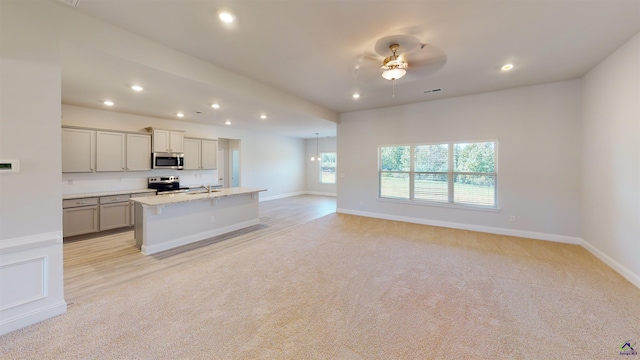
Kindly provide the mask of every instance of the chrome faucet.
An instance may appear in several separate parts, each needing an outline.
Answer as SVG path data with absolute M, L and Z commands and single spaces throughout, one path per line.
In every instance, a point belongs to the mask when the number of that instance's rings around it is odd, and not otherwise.
M 201 185 L 201 187 L 208 191 L 209 195 L 210 193 L 211 195 L 212 187 L 211 185 Z

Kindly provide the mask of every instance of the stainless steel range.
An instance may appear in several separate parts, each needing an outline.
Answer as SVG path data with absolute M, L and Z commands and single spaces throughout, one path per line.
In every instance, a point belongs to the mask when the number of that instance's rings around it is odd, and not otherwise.
M 148 189 L 157 189 L 157 195 L 178 193 L 190 191 L 188 187 L 181 187 L 179 181 L 179 176 L 164 176 L 162 177 L 152 177 L 148 178 Z

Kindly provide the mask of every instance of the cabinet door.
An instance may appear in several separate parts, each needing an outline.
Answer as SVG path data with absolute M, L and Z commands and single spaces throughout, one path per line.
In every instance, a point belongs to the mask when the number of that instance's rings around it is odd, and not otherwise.
M 127 134 L 126 161 L 126 171 L 146 171 L 151 170 L 151 136 L 144 134 Z
M 201 169 L 217 169 L 217 149 L 218 145 L 216 140 L 201 140 Z
M 121 202 L 112 204 L 100 205 L 100 231 L 117 228 L 129 226 L 131 222 L 130 219 L 130 206 L 128 202 Z
M 97 141 L 96 154 L 96 171 L 102 172 L 125 171 L 125 138 L 126 134 L 121 133 L 97 131 L 96 134 Z
M 172 132 L 174 131 L 170 132 L 170 144 L 169 148 L 170 148 L 169 152 L 183 152 L 184 150 L 183 144 L 184 138 L 184 134 L 181 132 Z
M 161 130 L 153 129 L 153 152 L 169 152 L 170 146 L 169 144 L 170 140 L 170 132 L 166 130 Z
M 63 236 L 65 237 L 89 233 L 98 232 L 98 205 L 79 207 L 63 209 Z
M 195 170 L 201 168 L 200 147 L 201 141 L 197 139 L 184 138 L 184 170 Z
M 95 131 L 91 130 L 77 129 L 72 129 L 62 128 L 62 172 L 93 172 L 95 168 Z

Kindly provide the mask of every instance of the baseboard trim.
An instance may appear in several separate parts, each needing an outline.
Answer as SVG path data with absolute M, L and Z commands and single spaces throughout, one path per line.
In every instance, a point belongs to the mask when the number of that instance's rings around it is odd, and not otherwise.
M 336 212 L 341 213 L 389 220 L 400 221 L 419 224 L 451 228 L 511 236 L 527 238 L 578 245 L 582 242 L 581 238 L 560 235 L 536 232 L 520 230 L 500 228 L 443 221 L 391 215 L 353 210 L 350 209 L 338 208 Z
M 640 288 L 640 276 L 624 266 L 582 238 L 581 245 L 583 247 L 618 273 L 637 287 Z
M 255 225 L 260 224 L 260 219 L 253 219 L 247 221 L 217 229 L 191 235 L 154 245 L 149 246 L 143 245 L 141 247 L 141 252 L 145 255 L 151 255 L 156 253 L 192 243 L 238 230 Z
M 308 194 L 309 195 L 313 195 L 324 196 L 335 197 L 338 195 L 335 193 L 324 192 L 310 191 L 300 191 L 298 192 L 289 193 L 265 197 L 261 197 L 259 200 L 260 202 L 273 200 L 302 195 Z
M 326 192 L 310 191 L 306 191 L 305 193 L 309 195 L 326 196 L 331 197 L 335 197 L 338 195 L 335 193 Z
M 268 201 L 273 200 L 285 198 L 295 196 L 302 195 L 306 193 L 304 191 L 300 191 L 298 192 L 288 193 L 284 194 L 276 195 L 265 197 L 260 197 L 259 200 L 260 202 L 264 201 Z
M 640 276 L 610 257 L 582 238 L 551 234 L 519 230 L 499 228 L 465 224 L 425 219 L 414 218 L 375 213 L 351 210 L 338 207 L 337 212 L 346 214 L 390 220 L 399 221 L 421 224 L 425 225 L 445 227 L 466 230 L 490 233 L 502 235 L 521 237 L 576 245 L 580 245 L 630 282 L 636 287 L 640 288 Z
M 41 308 L 28 313 L 21 314 L 15 317 L 7 319 L 2 319 L 0 322 L 0 336 L 16 330 L 59 315 L 64 314 L 67 310 L 67 303 L 63 300 L 47 307 Z

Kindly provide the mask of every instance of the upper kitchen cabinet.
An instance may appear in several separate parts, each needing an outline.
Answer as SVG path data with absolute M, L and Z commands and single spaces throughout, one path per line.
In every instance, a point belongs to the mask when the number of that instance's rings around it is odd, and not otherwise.
M 126 157 L 126 165 L 127 171 L 147 171 L 151 170 L 151 135 L 143 134 L 127 134 L 126 137 L 127 146 Z
M 96 150 L 96 131 L 84 129 L 62 128 L 62 172 L 93 172 L 95 168 Z
M 113 132 L 97 131 L 96 134 L 97 141 L 96 162 L 96 171 L 101 172 L 106 172 L 125 171 L 125 144 L 126 134 Z
M 217 140 L 206 140 L 202 139 L 201 142 L 201 169 L 217 169 L 218 148 L 218 144 Z
M 204 139 L 184 138 L 184 170 L 210 170 L 217 169 L 217 140 Z
M 182 153 L 184 150 L 184 133 L 180 131 L 168 130 L 152 128 L 147 128 L 147 130 L 152 132 L 152 140 L 153 152 L 173 152 Z

